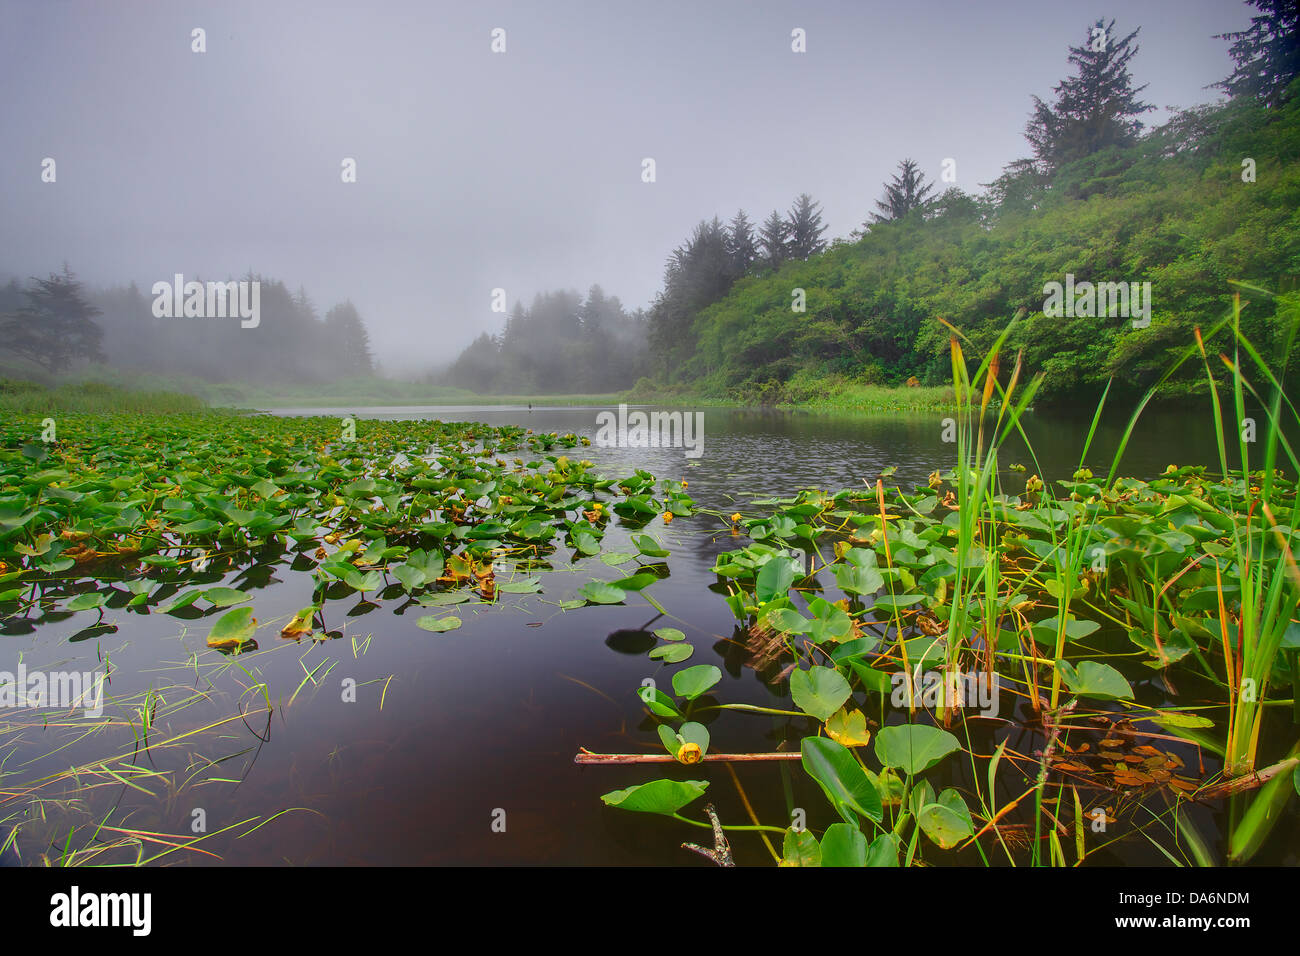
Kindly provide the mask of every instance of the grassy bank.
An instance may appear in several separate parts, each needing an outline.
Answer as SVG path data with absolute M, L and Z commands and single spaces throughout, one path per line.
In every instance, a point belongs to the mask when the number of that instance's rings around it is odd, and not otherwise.
M 10 416 L 73 413 L 99 414 L 122 413 L 146 413 L 192 414 L 210 410 L 206 402 L 196 396 L 161 390 L 130 390 L 115 386 L 98 383 L 65 384 L 50 388 L 28 381 L 0 380 L 0 415 Z
M 685 385 L 665 385 L 642 379 L 621 397 L 623 401 L 704 406 L 761 406 L 836 411 L 950 410 L 957 406 L 952 386 L 888 386 L 862 383 L 836 378 L 817 379 L 798 377 L 785 384 L 772 384 L 760 389 L 740 390 L 723 395 L 700 393 Z

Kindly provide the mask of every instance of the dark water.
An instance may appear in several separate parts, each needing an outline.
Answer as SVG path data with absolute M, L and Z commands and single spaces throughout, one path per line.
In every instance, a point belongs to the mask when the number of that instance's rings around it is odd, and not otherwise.
M 0 804 L 0 820 L 26 806 L 24 863 L 61 849 L 68 826 L 118 807 L 119 827 L 188 835 L 200 809 L 208 832 L 299 807 L 242 838 L 221 833 L 200 844 L 229 864 L 707 864 L 678 847 L 685 840 L 709 843 L 708 833 L 674 821 L 604 807 L 599 795 L 661 776 L 710 780 L 709 794 L 726 824 L 750 823 L 726 765 L 575 767 L 574 753 L 662 751 L 635 691 L 648 676 L 667 688 L 671 674 L 687 664 L 716 663 L 725 673 L 716 700 L 790 706 L 744 665 L 729 609 L 710 588 L 715 554 L 741 545 L 714 516 L 701 515 L 647 528 L 672 550 L 668 576 L 650 589 L 668 617 L 633 595 L 626 605 L 561 611 L 555 604 L 593 578 L 621 578 L 634 564 L 611 569 L 594 557 L 572 564 L 557 555 L 541 596 L 503 595 L 496 606 L 459 605 L 462 628 L 442 635 L 419 630 L 414 621 L 429 612 L 397 597 L 375 606 L 352 596 L 326 605 L 326 623 L 344 636 L 317 646 L 282 641 L 267 627 L 260 652 L 229 659 L 207 649 L 203 639 L 210 622 L 110 608 L 104 616 L 117 630 L 93 634 L 94 612 L 7 623 L 0 632 L 0 667 L 88 669 L 112 662 L 112 694 L 121 698 L 153 688 L 165 701 L 155 712 L 155 741 L 246 711 L 259 711 L 164 748 L 136 750 L 136 766 L 170 776 L 136 778 L 154 797 L 111 781 L 79 792 L 51 785 L 33 796 L 75 800 L 71 806 Z M 685 478 L 698 507 L 729 512 L 751 500 L 803 489 L 861 486 L 891 464 L 904 488 L 952 465 L 953 447 L 942 442 L 942 414 L 828 415 L 760 410 L 707 409 L 703 455 L 692 461 L 679 449 L 582 449 L 609 476 L 644 468 L 659 477 Z M 30 780 L 102 756 L 134 752 L 134 736 L 119 727 L 74 743 L 67 728 L 0 735 L 0 759 Z M 1152 414 L 1130 444 L 1122 473 L 1149 478 L 1169 465 L 1217 461 L 1212 427 L 1178 410 Z M 474 420 L 594 436 L 596 408 L 450 408 L 281 410 L 278 414 Z M 796 764 L 736 764 L 738 779 L 763 824 L 786 825 L 789 806 L 807 807 L 814 827 L 830 823 L 824 798 Z M 310 604 L 313 580 L 288 554 L 223 575 L 227 585 L 254 590 L 255 615 L 265 624 Z M 716 711 L 695 716 L 709 725 L 714 752 L 767 751 L 808 731 L 794 718 Z M 1075 469 L 1088 418 L 1033 416 L 1026 426 L 1047 478 L 1066 477 Z M 684 665 L 662 665 L 647 658 L 654 627 L 679 626 L 696 652 Z M 1087 465 L 1103 476 L 1122 427 L 1105 425 Z M 738 863 L 772 862 L 755 834 L 733 839 Z M 1106 862 L 1161 863 L 1157 853 L 1141 840 Z M 604 551 L 634 551 L 616 522 L 604 540 Z M 175 853 L 163 860 L 212 865 L 216 858 Z M 1020 448 L 1002 457 L 1038 470 Z M 356 681 L 356 702 L 344 701 L 344 679 Z M 178 707 L 197 688 L 211 698 Z M 266 718 L 262 682 L 275 708 Z

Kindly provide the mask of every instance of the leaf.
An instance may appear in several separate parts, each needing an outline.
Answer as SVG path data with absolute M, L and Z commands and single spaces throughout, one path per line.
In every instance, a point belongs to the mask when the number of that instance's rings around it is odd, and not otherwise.
M 867 866 L 868 845 L 865 837 L 856 826 L 845 823 L 836 823 L 829 826 L 823 836 L 821 843 L 821 867 L 863 867 Z
M 795 571 L 791 559 L 778 555 L 769 559 L 758 572 L 756 583 L 756 599 L 761 603 L 765 603 L 777 597 L 785 597 L 795 578 Z
M 1059 623 L 1059 616 L 1052 616 L 1036 623 L 1031 626 L 1032 637 L 1038 642 L 1050 646 L 1055 645 Z M 1094 621 L 1077 619 L 1072 616 L 1067 616 L 1065 627 L 1065 636 L 1068 641 L 1078 641 L 1092 634 L 1100 628 L 1100 624 Z
M 937 763 L 948 755 L 960 749 L 960 744 L 956 737 L 946 731 L 926 725 L 905 724 L 884 727 L 877 733 L 874 748 L 877 757 L 884 766 L 898 769 L 909 775 L 915 776 Z
M 710 740 L 709 732 L 705 726 L 697 722 L 687 721 L 681 727 L 675 734 L 667 725 L 659 724 L 658 733 L 668 752 L 682 763 L 691 764 L 699 762 L 707 753 Z M 694 748 L 687 747 L 694 744 Z
M 672 815 L 694 800 L 703 795 L 708 786 L 708 781 L 677 781 L 666 779 L 660 779 L 602 795 L 601 800 L 607 805 L 633 811 Z
M 797 669 L 790 675 L 790 691 L 795 704 L 802 710 L 824 722 L 841 707 L 852 693 L 849 683 L 838 671 L 817 664 L 807 670 Z
M 287 638 L 294 638 L 303 633 L 311 633 L 313 629 L 312 621 L 318 609 L 314 606 L 309 606 L 300 610 L 281 630 L 281 636 Z
M 241 607 L 226 613 L 217 620 L 210 631 L 207 643 L 209 647 L 227 647 L 241 645 L 249 640 L 256 631 L 257 621 L 252 616 L 253 607 Z
M 695 649 L 690 643 L 674 643 L 660 646 L 651 650 L 648 655 L 652 659 L 661 660 L 667 663 L 678 663 L 691 657 Z
M 421 595 L 417 600 L 417 604 L 423 607 L 433 607 L 459 604 L 471 600 L 472 595 L 469 591 L 462 591 L 439 592 Z
M 600 549 L 600 542 L 594 535 L 587 531 L 577 531 L 571 536 L 576 550 L 585 555 L 593 555 L 599 553 Z
M 679 629 L 667 627 L 657 629 L 653 632 L 655 636 L 667 641 L 680 641 L 685 639 L 685 633 Z
M 99 608 L 103 606 L 108 598 L 106 594 L 97 592 L 81 593 L 67 603 L 65 610 L 74 612 L 79 611 Z
M 813 627 L 813 622 L 791 608 L 777 608 L 768 612 L 765 616 L 765 620 L 768 626 L 783 633 L 802 634 L 806 633 Z
M 626 597 L 626 592 L 605 582 L 593 581 L 580 588 L 578 593 L 591 603 L 610 605 L 623 602 Z
M 541 590 L 540 577 L 532 576 L 521 580 L 513 581 L 498 586 L 497 590 L 504 593 L 537 593 Z
M 411 592 L 423 586 L 426 582 L 426 576 L 424 570 L 409 563 L 406 563 L 389 568 L 390 573 L 399 581 L 407 592 Z
M 966 804 L 958 791 L 950 788 L 942 793 L 937 802 L 928 804 L 921 809 L 917 817 L 918 823 L 927 836 L 942 849 L 950 849 L 974 833 L 973 822 Z
M 867 867 L 899 867 L 899 840 L 893 833 L 881 833 L 869 846 L 867 860 Z
M 1109 665 L 1093 661 L 1083 661 L 1076 670 L 1069 662 L 1062 660 L 1056 663 L 1063 679 L 1071 691 L 1079 696 L 1101 699 L 1132 699 L 1134 695 L 1131 687 L 1127 681 L 1119 672 Z
M 815 836 L 806 829 L 796 831 L 789 827 L 784 835 L 781 866 L 810 867 L 817 867 L 821 865 L 821 849 Z
M 459 628 L 463 622 L 458 618 L 453 616 L 439 618 L 435 615 L 420 617 L 416 622 L 418 627 L 427 631 L 438 633 L 453 630 Z
M 685 717 L 678 708 L 672 698 L 656 688 L 644 686 L 638 691 L 638 695 L 647 708 L 654 714 L 661 717 L 681 719 Z
M 165 608 L 162 608 L 162 613 L 170 614 L 190 606 L 201 597 L 203 592 L 201 590 L 195 589 L 180 595 Z
M 659 580 L 658 576 L 649 572 L 644 572 L 610 582 L 610 586 L 626 591 L 634 590 L 638 591 Z
M 897 596 L 883 595 L 875 600 L 872 610 L 892 611 L 898 608 L 918 603 L 924 600 L 925 594 L 906 594 Z
M 646 556 L 655 557 L 667 557 L 670 552 L 662 548 L 657 541 L 650 536 L 645 534 L 632 536 L 632 542 L 637 548 L 639 553 Z
M 1152 711 L 1152 719 L 1161 726 L 1168 728 L 1208 728 L 1214 726 L 1214 722 L 1207 718 L 1194 714 L 1184 712 L 1164 710 Z
M 231 588 L 221 587 L 208 588 L 202 592 L 202 598 L 216 607 L 225 607 L 246 602 L 252 599 L 247 592 Z
M 883 809 L 879 792 L 850 751 L 835 741 L 822 737 L 805 737 L 801 742 L 802 764 L 805 770 L 819 785 L 827 797 L 846 822 L 856 823 L 851 811 L 879 823 L 883 817 Z
M 721 670 L 716 666 L 703 664 L 690 667 L 676 673 L 672 678 L 672 686 L 675 694 L 688 700 L 694 700 L 709 690 L 721 680 L 722 674 Z
M 635 554 L 626 552 L 608 552 L 601 555 L 601 561 L 610 566 L 616 566 L 625 563 L 635 557 Z
M 866 595 L 873 594 L 884 586 L 884 581 L 879 571 L 874 567 L 861 567 L 851 564 L 844 564 L 834 566 L 833 571 L 840 589 L 847 593 L 859 595 Z
M 841 708 L 825 722 L 826 730 L 830 737 L 846 747 L 861 746 L 869 744 L 871 735 L 866 725 L 866 719 L 860 710 Z

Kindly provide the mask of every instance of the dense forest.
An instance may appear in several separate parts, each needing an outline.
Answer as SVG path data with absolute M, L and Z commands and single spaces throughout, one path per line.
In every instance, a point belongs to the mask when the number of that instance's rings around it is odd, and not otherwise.
M 639 388 L 756 401 L 807 401 L 840 382 L 940 384 L 951 375 L 946 320 L 983 346 L 1015 319 L 1012 344 L 1023 348 L 1027 370 L 1047 372 L 1043 398 L 1060 401 L 1095 394 L 1112 375 L 1121 389 L 1145 389 L 1193 342 L 1193 327 L 1210 325 L 1227 312 L 1233 291 L 1243 292 L 1245 331 L 1266 355 L 1277 337 L 1290 334 L 1300 314 L 1295 278 L 1300 272 L 1300 94 L 1296 5 L 1256 0 L 1261 13 L 1248 31 L 1228 36 L 1237 70 L 1220 85 L 1230 100 L 1177 113 L 1164 125 L 1147 131 L 1138 117 L 1149 110 L 1129 72 L 1138 29 L 1120 37 L 1113 21 L 1090 25 L 1084 45 L 1069 47 L 1074 73 L 1058 85 L 1054 104 L 1037 99 L 1025 134 L 1034 155 L 1011 164 L 977 196 L 926 181 L 914 160 L 906 159 L 861 231 L 822 250 L 819 210 L 803 195 L 787 216 L 770 215 L 756 236 L 744 211 L 724 226 L 717 218 L 700 223 L 667 263 L 663 289 L 649 313 L 652 374 Z M 1150 322 L 1143 327 L 1111 309 L 1087 308 L 1067 318 L 1045 314 L 1046 285 L 1068 277 L 1079 283 L 1150 283 Z M 1171 394 L 1204 381 L 1191 366 L 1168 384 Z
M 484 333 L 467 348 L 441 378 L 447 384 L 482 393 L 510 394 L 607 392 L 624 388 L 647 372 L 646 319 L 643 311 L 627 312 L 617 297 L 607 295 L 599 285 L 593 285 L 584 299 L 574 291 L 553 291 L 536 295 L 530 306 L 516 305 L 499 335 Z
M 125 287 L 87 289 L 65 265 L 64 271 L 21 284 L 15 279 L 0 288 L 0 356 L 10 377 L 52 377 L 88 363 L 103 363 L 122 370 L 215 382 L 286 383 L 319 383 L 374 374 L 367 329 L 352 302 L 340 303 L 321 314 L 304 289 L 292 294 L 281 281 L 250 275 L 245 280 L 259 283 L 257 326 L 244 327 L 238 318 L 160 317 L 154 314 L 155 295 L 144 293 L 134 282 Z

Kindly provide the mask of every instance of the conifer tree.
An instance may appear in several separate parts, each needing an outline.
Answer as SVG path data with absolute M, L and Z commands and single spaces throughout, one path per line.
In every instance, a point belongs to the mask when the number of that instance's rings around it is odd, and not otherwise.
M 902 219 L 911 212 L 925 207 L 934 188 L 933 183 L 927 183 L 916 162 L 908 157 L 899 163 L 899 173 L 894 176 L 892 182 L 884 184 L 885 194 L 883 199 L 877 201 L 878 212 L 872 214 L 873 222 L 878 223 Z
M 1229 52 L 1236 65 L 1233 75 L 1215 85 L 1235 98 L 1240 96 L 1259 97 L 1267 106 L 1278 106 L 1283 100 L 1288 86 L 1300 73 L 1300 4 L 1295 0 L 1247 0 L 1262 13 L 1253 17 L 1248 30 L 1219 34 L 1217 38 L 1233 41 Z
M 789 229 L 788 253 L 791 258 L 805 260 L 825 249 L 827 244 L 821 237 L 826 230 L 826 226 L 822 222 L 820 206 L 806 192 L 798 197 L 787 218 Z
M 1155 108 L 1136 98 L 1146 85 L 1134 89 L 1128 63 L 1139 50 L 1134 43 L 1138 29 L 1122 38 L 1115 37 L 1113 18 L 1108 24 L 1099 19 L 1089 30 L 1089 35 L 1083 46 L 1069 48 L 1069 61 L 1076 67 L 1076 73 L 1055 86 L 1056 102 L 1050 106 L 1036 96 L 1034 111 L 1025 133 L 1044 172 L 1051 173 L 1068 163 L 1110 146 L 1130 146 L 1139 138 L 1143 125 L 1136 117 Z
M 762 252 L 762 260 L 766 267 L 776 271 L 789 256 L 788 244 L 789 234 L 789 222 L 775 209 L 764 222 L 759 233 L 759 246 Z

